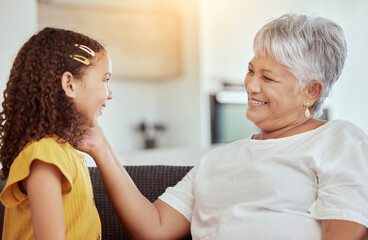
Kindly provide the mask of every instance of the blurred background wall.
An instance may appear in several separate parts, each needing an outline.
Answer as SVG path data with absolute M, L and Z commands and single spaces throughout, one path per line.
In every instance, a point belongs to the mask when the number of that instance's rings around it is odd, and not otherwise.
M 364 106 L 368 101 L 366 72 L 368 48 L 368 0 L 276 0 L 260 0 L 256 1 L 244 0 L 110 0 L 103 1 L 93 0 L 43 0 L 42 4 L 62 4 L 143 11 L 163 11 L 175 13 L 179 16 L 180 74 L 160 80 L 146 80 L 114 76 L 114 71 L 111 83 L 114 98 L 109 103 L 100 122 L 115 151 L 122 161 L 135 162 L 142 158 L 152 162 L 168 161 L 177 162 L 183 161 L 196 162 L 211 146 L 211 131 L 210 96 L 223 90 L 224 82 L 241 86 L 247 69 L 247 65 L 253 56 L 252 43 L 255 32 L 268 21 L 285 13 L 292 12 L 312 14 L 331 18 L 344 28 L 348 45 L 348 56 L 343 74 L 333 89 L 325 107 L 329 109 L 329 119 L 345 119 L 353 122 L 368 133 L 368 108 Z M 3 92 L 11 64 L 19 48 L 30 36 L 38 30 L 38 0 L 16 0 L 10 1 L 0 0 L 0 87 Z M 157 140 L 157 149 L 143 150 L 144 145 L 141 133 L 135 129 L 143 121 L 150 123 L 163 123 L 166 129 Z M 240 117 L 244 119 L 245 108 Z

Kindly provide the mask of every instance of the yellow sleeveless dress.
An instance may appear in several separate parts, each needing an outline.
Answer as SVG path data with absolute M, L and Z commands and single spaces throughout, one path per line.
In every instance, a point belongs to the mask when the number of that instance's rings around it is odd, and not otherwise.
M 101 239 L 101 224 L 98 212 L 94 202 L 92 186 L 88 169 L 84 163 L 84 155 L 79 153 L 68 143 L 59 143 L 56 138 L 48 137 L 31 143 L 27 145 L 12 163 L 6 185 L 0 195 L 0 200 L 4 204 L 5 208 L 4 224 L 2 238 L 4 240 L 10 240 L 21 239 L 23 240 L 34 239 L 30 207 L 27 195 L 21 192 L 17 183 L 26 178 L 29 174 L 31 164 L 33 160 L 37 159 L 57 166 L 63 175 L 62 190 L 62 198 L 64 218 L 66 235 L 66 239 Z

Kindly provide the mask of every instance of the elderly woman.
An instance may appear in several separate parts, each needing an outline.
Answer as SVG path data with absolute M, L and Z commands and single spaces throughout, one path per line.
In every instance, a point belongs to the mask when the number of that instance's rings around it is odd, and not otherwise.
M 254 42 L 254 58 L 250 61 L 244 83 L 248 97 L 247 118 L 256 124 L 261 131 L 250 138 L 234 142 L 211 151 L 174 187 L 170 188 L 152 204 L 139 193 L 123 167 L 119 164 L 101 130 L 95 128 L 83 148 L 95 159 L 111 201 L 124 227 L 137 239 L 178 239 L 191 234 L 194 239 L 278 239 L 282 240 L 295 239 L 301 240 L 334 239 L 365 239 L 368 225 L 368 138 L 360 129 L 348 122 L 337 120 L 326 122 L 315 118 L 331 88 L 341 74 L 346 56 L 346 45 L 342 29 L 330 20 L 322 18 L 313 18 L 301 15 L 285 15 L 265 25 L 256 35 Z

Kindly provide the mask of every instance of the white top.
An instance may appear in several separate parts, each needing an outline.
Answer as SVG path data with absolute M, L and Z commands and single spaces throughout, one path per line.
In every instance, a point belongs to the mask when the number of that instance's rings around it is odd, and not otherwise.
M 340 219 L 354 221 L 368 227 L 368 136 L 351 123 L 339 120 L 329 122 L 314 130 L 293 136 L 277 139 L 261 140 L 245 139 L 234 142 L 210 151 L 175 187 L 171 187 L 159 198 L 174 208 L 186 217 L 191 223 L 191 230 L 193 239 L 233 239 L 262 240 L 267 239 L 278 240 L 316 240 L 321 239 L 321 219 Z

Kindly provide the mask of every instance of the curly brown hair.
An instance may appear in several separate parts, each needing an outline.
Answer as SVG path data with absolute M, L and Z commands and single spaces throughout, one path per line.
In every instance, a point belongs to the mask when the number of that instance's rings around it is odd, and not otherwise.
M 52 28 L 45 28 L 30 38 L 19 51 L 14 61 L 4 93 L 3 110 L 0 114 L 0 161 L 2 165 L 2 178 L 4 179 L 8 177 L 11 164 L 27 143 L 33 140 L 38 140 L 44 137 L 56 136 L 73 145 L 83 137 L 83 131 L 80 127 L 82 122 L 80 114 L 78 113 L 72 100 L 66 96 L 61 84 L 61 78 L 64 72 L 71 72 L 76 79 L 81 79 L 87 68 L 93 64 L 86 65 L 69 57 L 70 55 L 77 54 L 89 59 L 93 62 L 93 57 L 85 51 L 79 48 L 75 44 L 85 45 L 97 53 L 104 50 L 103 46 L 96 41 L 82 34 L 67 30 Z

